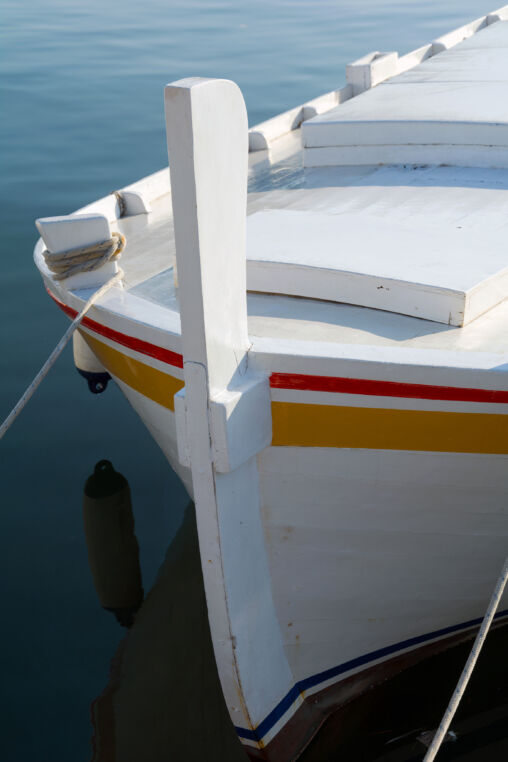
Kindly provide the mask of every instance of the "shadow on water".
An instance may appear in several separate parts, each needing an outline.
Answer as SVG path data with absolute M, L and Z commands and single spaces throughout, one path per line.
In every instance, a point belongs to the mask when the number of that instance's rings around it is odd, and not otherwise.
M 307 749 L 302 759 L 306 762 L 326 762 L 339 759 L 360 762 L 421 762 L 427 747 L 448 703 L 471 648 L 471 640 L 424 661 L 371 690 L 345 707 L 330 718 Z M 508 666 L 506 656 L 508 628 L 504 626 L 491 631 L 466 693 L 451 726 L 454 735 L 443 744 L 438 756 L 439 761 L 456 760 L 475 762 L 499 762 L 508 758 Z
M 103 691 L 92 703 L 92 762 L 161 762 L 165 760 L 215 760 L 222 762 L 241 762 L 247 760 L 230 721 L 220 687 L 210 635 L 200 561 L 194 505 L 188 504 L 181 526 L 170 545 L 153 586 L 141 603 L 143 595 L 138 549 L 127 481 L 102 460 L 86 485 L 84 503 L 85 532 L 92 576 L 101 606 L 114 613 L 120 623 L 129 629 L 111 659 L 110 674 Z M 436 728 L 469 652 L 471 642 L 466 642 L 411 668 L 372 689 L 329 717 L 301 757 L 302 762 L 331 762 L 338 759 L 357 762 L 416 762 L 423 759 L 432 731 Z M 452 727 L 453 733 L 440 752 L 439 760 L 494 761 L 508 759 L 508 662 L 506 655 L 508 627 L 492 630 Z M 109 467 L 109 479 L 103 476 Z
M 215 760 L 223 762 L 243 762 L 245 756 L 229 718 L 220 687 L 209 630 L 198 545 L 194 506 L 189 503 L 182 523 L 168 550 L 152 587 L 140 605 L 139 598 L 142 594 L 137 544 L 129 494 L 121 479 L 109 479 L 113 486 L 99 491 L 88 479 L 84 501 L 85 531 L 93 581 L 101 605 L 112 613 L 128 630 L 112 658 L 109 679 L 103 691 L 92 704 L 93 746 L 92 762 L 158 762 L 164 760 Z

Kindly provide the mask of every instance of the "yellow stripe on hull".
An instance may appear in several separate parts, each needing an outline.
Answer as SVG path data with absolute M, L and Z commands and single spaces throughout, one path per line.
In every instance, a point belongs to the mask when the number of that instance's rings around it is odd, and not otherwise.
M 139 393 L 170 410 L 174 411 L 174 396 L 184 385 L 184 381 L 174 377 L 124 354 L 84 332 L 81 334 L 99 360 L 111 375 L 115 376 Z
M 407 450 L 473 453 L 508 454 L 508 416 L 495 414 L 446 412 L 350 407 L 282 402 L 272 402 L 273 446 L 281 446 Z
M 371 408 L 308 404 L 274 401 L 272 405 L 273 446 L 344 448 L 499 454 L 508 454 L 508 415 Z M 126 355 L 84 332 L 83 336 L 96 356 L 110 373 L 146 397 L 174 412 L 174 395 L 185 385 L 183 381 Z

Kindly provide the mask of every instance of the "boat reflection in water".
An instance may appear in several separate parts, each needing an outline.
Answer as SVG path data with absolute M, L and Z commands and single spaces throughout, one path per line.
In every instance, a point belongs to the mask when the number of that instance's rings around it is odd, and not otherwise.
M 127 481 L 102 460 L 86 484 L 84 501 L 84 524 L 92 576 L 101 605 L 114 613 L 118 620 L 130 629 L 112 658 L 109 680 L 104 690 L 92 704 L 93 743 L 93 762 L 151 762 L 166 760 L 220 760 L 224 762 L 244 762 L 245 756 L 226 709 L 218 677 L 209 630 L 193 503 L 187 507 L 181 527 L 171 543 L 153 586 L 143 601 L 138 551 Z
M 134 531 L 134 523 L 129 486 L 127 480 L 115 470 L 109 461 L 101 460 L 96 465 L 93 473 L 88 479 L 85 486 L 83 505 L 83 520 L 90 568 L 98 597 L 103 608 L 113 612 L 121 625 L 130 627 L 143 600 L 143 591 L 139 558 L 139 547 Z
M 153 587 L 143 599 L 138 547 L 127 481 L 106 461 L 100 461 L 85 487 L 84 526 L 93 581 L 101 605 L 112 612 L 128 632 L 112 658 L 109 679 L 103 692 L 92 702 L 93 744 L 92 762 L 137 762 L 190 761 L 245 762 L 246 756 L 231 723 L 220 687 L 209 628 L 193 503 L 188 504 L 182 524 L 169 547 Z M 467 656 L 470 641 L 427 660 L 378 685 L 330 716 L 299 759 L 303 762 L 325 762 L 339 759 L 349 762 L 397 762 L 421 760 Z M 508 627 L 493 629 L 453 726 L 453 731 L 440 753 L 440 760 L 462 759 L 491 762 L 508 758 L 508 666 L 505 654 Z

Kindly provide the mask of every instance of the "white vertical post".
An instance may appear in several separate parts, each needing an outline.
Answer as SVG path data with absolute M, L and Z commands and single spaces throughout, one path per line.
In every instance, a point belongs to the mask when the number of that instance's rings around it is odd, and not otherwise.
M 246 315 L 246 219 L 248 140 L 247 115 L 241 91 L 230 81 L 190 78 L 166 87 L 165 96 L 175 232 L 181 298 L 180 303 L 184 358 L 207 365 L 210 390 L 225 388 L 241 368 L 248 346 Z
M 271 442 L 270 394 L 267 378 L 254 375 L 248 369 L 248 347 L 246 296 L 246 219 L 248 128 L 244 100 L 238 87 L 230 81 L 193 78 L 167 85 L 165 93 L 167 134 L 179 283 L 185 387 L 175 406 L 181 458 L 191 467 L 202 563 L 212 637 L 223 690 L 234 725 L 250 729 L 255 728 L 291 688 L 293 680 L 286 660 L 274 607 L 261 519 L 256 453 Z

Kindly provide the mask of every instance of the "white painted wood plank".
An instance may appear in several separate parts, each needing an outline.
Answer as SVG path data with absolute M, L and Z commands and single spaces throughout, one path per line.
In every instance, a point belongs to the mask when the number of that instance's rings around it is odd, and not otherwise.
M 342 88 L 326 93 L 307 102 L 258 124 L 249 130 L 249 151 L 253 152 L 269 149 L 274 142 L 288 133 L 297 129 L 303 121 L 325 112 L 353 97 L 353 87 L 349 84 Z
M 398 73 L 398 53 L 394 51 L 386 52 L 374 51 L 351 63 L 346 66 L 346 77 L 347 81 L 351 86 L 355 96 L 362 92 L 371 88 L 390 77 L 392 77 Z
M 451 50 L 445 55 L 436 55 L 425 60 L 418 66 L 400 76 L 392 78 L 386 83 L 393 85 L 401 84 L 430 82 L 435 81 L 443 83 L 460 82 L 486 82 L 508 82 L 508 72 L 506 64 L 508 53 L 508 40 L 507 47 L 485 47 L 473 49 L 461 45 Z
M 241 255 L 245 240 L 247 156 L 247 116 L 243 106 L 243 123 L 237 124 L 228 113 L 213 121 L 209 115 L 217 110 L 213 99 L 219 98 L 224 82 L 192 78 L 166 88 L 166 110 L 168 126 L 173 213 L 181 296 L 182 341 L 186 360 L 207 367 L 211 392 L 222 391 L 241 370 L 248 344 L 246 325 L 245 269 Z M 232 95 L 225 106 L 237 118 L 239 109 Z M 241 99 L 241 93 L 236 87 L 237 99 Z M 221 192 L 217 192 L 219 177 Z
M 247 115 L 240 89 L 230 81 L 193 78 L 167 85 L 165 93 L 167 130 L 177 257 L 179 271 L 185 399 L 180 398 L 175 413 L 187 419 L 177 424 L 177 432 L 183 432 L 184 461 L 190 461 L 203 571 L 212 637 L 220 679 L 233 723 L 245 727 L 255 727 L 292 686 L 292 677 L 284 653 L 273 605 L 261 520 L 256 460 L 248 442 L 262 447 L 258 432 L 271 434 L 269 387 L 265 373 L 258 377 L 248 371 L 248 349 L 245 258 L 245 231 L 247 184 Z M 243 441 L 238 447 L 238 434 L 243 432 Z M 258 602 L 254 610 L 249 604 L 254 598 Z
M 508 296 L 508 260 L 505 237 L 501 232 L 486 230 L 480 235 L 464 230 L 462 226 L 437 224 L 434 220 L 414 219 L 405 224 L 367 213 L 324 214 L 283 210 L 273 210 L 255 213 L 248 219 L 248 285 L 251 290 L 290 294 L 373 307 L 454 325 L 467 323 Z
M 416 144 L 409 145 L 374 145 L 328 146 L 305 149 L 304 162 L 307 168 L 318 167 L 349 166 L 353 167 L 383 165 L 451 165 L 461 167 L 493 169 L 508 169 L 508 146 L 473 145 L 429 144 Z
M 341 106 L 304 123 L 301 129 L 305 147 L 344 145 L 367 145 L 437 143 L 508 146 L 508 84 L 504 82 L 443 82 L 439 80 L 429 82 L 405 83 L 402 78 L 408 76 L 411 72 L 400 77 L 398 84 L 383 84 L 347 102 Z
M 435 54 L 448 49 L 475 35 L 480 31 L 488 26 L 489 22 L 487 17 L 483 16 L 456 29 L 446 34 L 435 39 L 432 44 L 433 48 Z
M 111 237 L 111 230 L 109 222 L 105 215 L 96 213 L 97 214 L 76 214 L 64 216 L 43 218 L 36 220 L 36 226 L 49 252 L 58 254 L 78 248 L 91 246 L 108 241 Z M 119 271 L 118 260 L 107 262 L 97 269 L 74 274 L 66 278 L 64 283 L 65 289 L 81 289 L 96 288 L 114 275 Z
M 502 495 L 507 485 L 506 456 L 493 457 L 428 453 L 414 453 L 308 448 L 270 448 L 259 459 L 267 541 L 281 630 L 285 633 L 288 657 L 299 679 L 379 647 L 450 625 L 451 610 L 454 624 L 480 616 L 503 556 L 507 527 Z M 306 569 L 305 585 L 295 586 L 293 580 L 302 568 Z M 467 580 L 466 585 L 457 586 L 457 579 Z
M 501 167 L 506 165 L 505 150 L 508 146 L 508 23 L 500 22 L 487 25 L 484 18 L 456 32 L 451 49 L 430 57 L 431 50 L 426 48 L 413 52 L 416 57 L 428 60 L 335 108 L 302 124 L 302 136 L 305 149 L 305 165 L 310 166 L 344 163 L 389 163 L 416 162 L 473 164 L 479 160 L 482 166 L 491 166 L 501 160 Z M 458 45 L 454 41 L 456 36 L 472 35 Z M 335 148 L 317 155 L 308 149 Z M 358 156 L 360 147 L 368 149 L 364 157 Z M 447 158 L 449 145 L 456 147 Z M 408 61 L 402 61 L 402 67 L 406 69 Z

